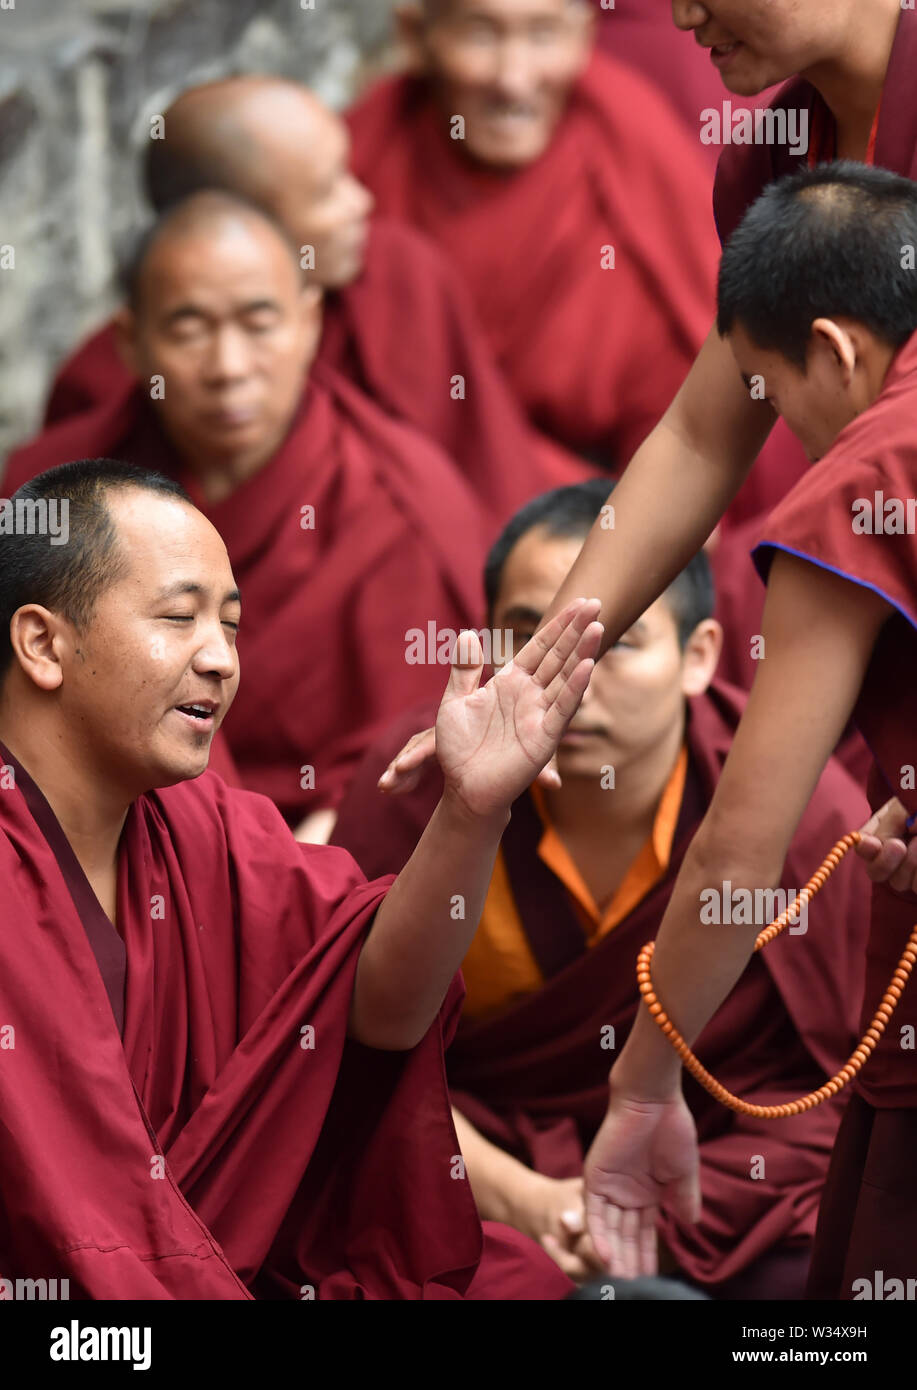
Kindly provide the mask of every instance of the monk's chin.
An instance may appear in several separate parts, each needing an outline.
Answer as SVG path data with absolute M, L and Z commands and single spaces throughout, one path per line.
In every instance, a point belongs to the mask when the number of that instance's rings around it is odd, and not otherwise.
M 154 790 L 174 785 L 200 777 L 208 769 L 210 754 L 210 741 L 208 737 L 206 746 L 200 749 L 186 751 L 163 760 L 151 770 L 148 790 Z

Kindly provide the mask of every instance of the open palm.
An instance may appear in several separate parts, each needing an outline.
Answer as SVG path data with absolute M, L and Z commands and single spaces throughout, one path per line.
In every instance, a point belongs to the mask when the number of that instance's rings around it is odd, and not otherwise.
M 602 625 L 594 620 L 600 608 L 599 600 L 575 600 L 527 642 L 518 655 L 481 688 L 483 657 L 479 640 L 473 632 L 462 633 L 458 639 L 449 683 L 440 706 L 435 727 L 436 751 L 446 782 L 474 815 L 486 815 L 509 806 L 532 782 L 553 754 L 586 689 L 602 636 Z

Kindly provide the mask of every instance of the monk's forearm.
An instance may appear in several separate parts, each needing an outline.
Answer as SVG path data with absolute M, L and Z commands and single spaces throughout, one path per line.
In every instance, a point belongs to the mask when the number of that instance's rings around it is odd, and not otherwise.
M 452 1113 L 457 1135 L 465 1164 L 465 1173 L 470 1183 L 479 1214 L 483 1220 L 493 1220 L 515 1225 L 516 1201 L 533 1177 L 533 1171 L 483 1136 L 469 1120 L 453 1107 Z
M 509 809 L 487 817 L 473 816 L 446 790 L 417 847 L 381 905 L 358 962 L 349 1034 L 374 1047 L 401 1050 L 416 1046 L 434 1021 L 450 984 L 467 951 L 481 916 L 501 835 L 509 822 Z
M 774 422 L 773 413 L 765 402 L 751 402 L 728 348 L 713 330 L 669 410 L 633 456 L 543 621 L 547 621 L 576 596 L 600 597 L 603 605 L 599 616 L 605 627 L 601 651 L 606 651 L 659 596 L 705 542 L 742 485 Z
M 721 910 L 719 923 L 708 920 L 713 914 L 711 888 L 722 905 L 726 891 L 734 898 L 743 889 L 773 888 L 780 880 L 780 865 L 747 862 L 729 867 L 728 859 L 714 850 L 708 857 L 696 842 L 685 858 L 657 936 L 651 966 L 652 986 L 664 1010 L 690 1046 L 739 980 L 753 952 L 756 936 L 768 922 L 740 926 L 723 922 L 731 913 Z M 680 1084 L 681 1061 L 642 1002 L 633 1028 L 609 1079 L 614 1090 L 638 1099 L 657 1100 L 668 1099 Z

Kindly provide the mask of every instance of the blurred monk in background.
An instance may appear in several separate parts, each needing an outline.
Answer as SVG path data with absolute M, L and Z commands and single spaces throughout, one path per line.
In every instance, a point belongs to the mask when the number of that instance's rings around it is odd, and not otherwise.
M 316 359 L 349 379 L 387 413 L 416 427 L 452 456 L 499 527 L 518 505 L 548 486 L 579 480 L 588 470 L 548 439 L 535 436 L 498 369 L 458 276 L 439 251 L 416 230 L 372 215 L 373 198 L 348 168 L 349 140 L 345 124 L 299 83 L 274 77 L 237 76 L 188 89 L 164 113 L 164 139 L 150 139 L 145 170 L 146 193 L 157 213 L 194 192 L 213 187 L 235 193 L 265 208 L 286 230 L 312 283 L 324 291 L 323 321 Z M 108 322 L 63 365 L 50 395 L 45 423 L 54 423 L 132 390 L 133 379 L 119 352 L 114 322 Z
M 480 615 L 477 576 L 486 546 L 487 523 L 466 480 L 430 438 L 392 419 L 327 364 L 314 361 L 321 330 L 321 292 L 303 283 L 297 250 L 266 213 L 223 192 L 193 194 L 163 217 L 138 253 L 130 279 L 130 304 L 117 319 L 121 350 L 134 369 L 132 389 L 108 406 L 63 421 L 11 456 L 4 483 L 9 492 L 62 458 L 110 456 L 164 473 L 181 482 L 226 542 L 238 582 L 256 619 L 240 642 L 249 677 L 224 727 L 243 785 L 269 795 L 294 826 L 313 811 L 326 813 L 307 835 L 319 840 L 373 729 L 443 685 L 436 652 L 417 662 L 407 660 L 407 630 L 457 631 Z
M 408 220 L 439 243 L 464 275 L 500 362 L 531 420 L 558 440 L 606 461 L 627 460 L 658 420 L 703 340 L 711 311 L 717 248 L 709 210 L 710 169 L 669 104 L 641 76 L 593 49 L 594 15 L 585 0 L 431 0 L 398 11 L 412 72 L 377 85 L 350 113 L 354 170 L 373 192 L 379 211 Z

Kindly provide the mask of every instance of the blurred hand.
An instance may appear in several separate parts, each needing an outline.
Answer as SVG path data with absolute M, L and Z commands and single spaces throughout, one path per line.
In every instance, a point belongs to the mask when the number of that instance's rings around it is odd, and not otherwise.
M 863 837 L 856 847 L 856 852 L 866 865 L 871 881 L 886 883 L 894 890 L 901 893 L 917 893 L 917 839 L 907 827 L 908 812 L 897 798 L 892 798 L 865 823 L 860 832 Z

